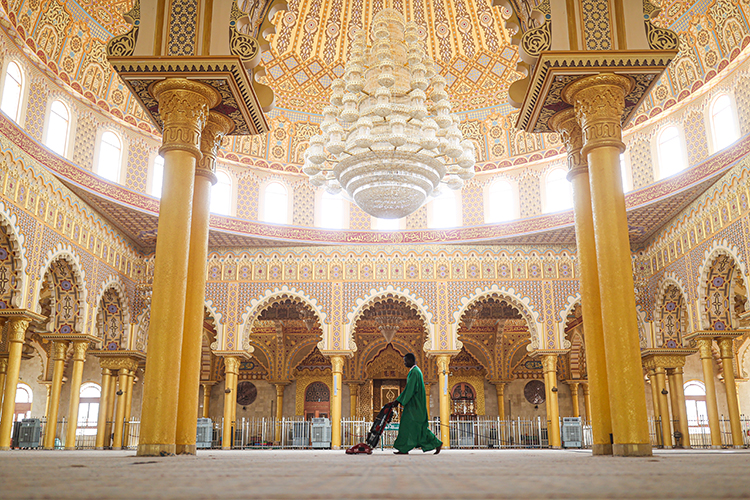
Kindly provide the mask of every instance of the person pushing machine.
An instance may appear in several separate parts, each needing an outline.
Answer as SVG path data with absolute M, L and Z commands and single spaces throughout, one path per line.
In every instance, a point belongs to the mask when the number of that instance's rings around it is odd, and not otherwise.
M 396 400 L 388 404 L 396 407 L 399 403 L 403 406 L 398 435 L 394 443 L 394 454 L 404 455 L 414 448 L 421 448 L 423 452 L 435 450 L 435 454 L 439 454 L 443 444 L 431 431 L 428 426 L 425 386 L 422 371 L 416 364 L 416 359 L 413 353 L 407 353 L 404 357 L 404 364 L 409 370 L 406 387 Z

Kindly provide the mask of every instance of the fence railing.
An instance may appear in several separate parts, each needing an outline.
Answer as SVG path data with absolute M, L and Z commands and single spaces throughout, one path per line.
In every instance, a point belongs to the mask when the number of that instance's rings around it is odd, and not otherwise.
M 284 449 L 302 449 L 311 447 L 311 422 L 299 417 L 295 418 L 284 418 L 280 420 L 273 418 L 267 418 L 251 419 L 243 418 L 233 423 L 233 449 L 267 449 L 271 448 Z M 222 423 L 215 425 L 215 434 L 221 435 Z

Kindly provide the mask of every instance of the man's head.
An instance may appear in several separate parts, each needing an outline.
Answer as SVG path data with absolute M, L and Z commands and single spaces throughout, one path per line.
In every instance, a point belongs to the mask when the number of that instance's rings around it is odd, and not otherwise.
M 415 355 L 412 353 L 407 353 L 404 357 L 404 363 L 407 368 L 409 368 L 413 367 L 416 363 Z

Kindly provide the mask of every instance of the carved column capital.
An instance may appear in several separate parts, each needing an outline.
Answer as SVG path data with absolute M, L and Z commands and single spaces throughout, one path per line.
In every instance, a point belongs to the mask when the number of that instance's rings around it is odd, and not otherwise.
M 67 351 L 69 345 L 68 341 L 56 340 L 58 341 L 53 341 L 52 350 L 52 360 L 65 360 Z
M 224 359 L 225 369 L 225 373 L 229 374 L 229 373 L 237 375 L 239 370 L 240 361 L 239 357 L 233 356 L 225 356 Z
M 709 338 L 700 338 L 695 340 L 698 346 L 701 359 L 712 359 L 712 340 Z
M 163 122 L 163 143 L 159 154 L 172 150 L 181 150 L 190 153 L 199 161 L 201 157 L 201 134 L 209 114 L 209 109 L 217 105 L 221 99 L 217 91 L 207 85 L 195 81 L 182 78 L 170 78 L 157 82 L 152 89 L 152 93 L 159 104 L 159 113 Z
M 557 354 L 543 354 L 542 357 L 543 372 L 545 373 L 556 372 L 557 364 Z
M 8 338 L 9 342 L 23 343 L 25 339 L 25 334 L 28 327 L 30 323 L 30 320 L 26 318 L 11 318 L 8 327 Z
M 88 341 L 74 341 L 73 344 L 73 359 L 76 360 L 85 361 L 88 347 L 89 344 Z
M 588 169 L 588 163 L 586 157 L 582 155 L 583 139 L 582 131 L 575 112 L 573 108 L 568 108 L 553 115 L 549 122 L 551 127 L 559 133 L 566 147 L 568 167 L 569 169 L 568 180 L 572 180 L 575 175 L 579 173 L 587 173 Z
M 196 175 L 202 175 L 208 177 L 213 185 L 217 182 L 215 174 L 216 166 L 216 159 L 220 145 L 224 136 L 232 131 L 235 125 L 231 119 L 220 113 L 212 111 L 209 115 L 202 132 L 200 146 L 202 157 L 199 162 L 196 171 Z
M 586 156 L 591 149 L 606 146 L 617 147 L 621 152 L 626 149 L 622 141 L 622 115 L 625 104 L 625 96 L 632 90 L 633 81 L 628 77 L 611 73 L 602 74 L 585 77 L 571 83 L 563 91 L 563 99 L 574 106 L 576 116 L 582 128 L 583 140 L 582 154 Z
M 344 357 L 337 355 L 331 355 L 330 358 L 333 373 L 342 373 L 344 364 Z
M 733 346 L 733 338 L 729 337 L 722 337 L 717 339 L 717 343 L 720 351 L 720 357 L 726 359 L 731 359 L 734 357 Z
M 8 359 L 7 357 L 0 357 L 0 374 L 4 374 L 7 373 Z
M 436 355 L 436 362 L 438 369 L 440 373 L 449 373 L 449 368 L 451 356 L 449 355 Z

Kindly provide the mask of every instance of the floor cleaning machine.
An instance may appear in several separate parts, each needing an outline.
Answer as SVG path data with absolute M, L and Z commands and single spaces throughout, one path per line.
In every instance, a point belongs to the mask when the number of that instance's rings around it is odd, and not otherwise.
M 383 432 L 394 416 L 394 410 L 398 403 L 394 401 L 385 405 L 378 413 L 370 429 L 365 442 L 358 443 L 346 450 L 346 454 L 372 454 L 372 450 L 376 448 Z

